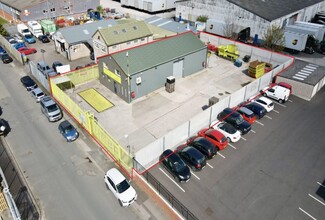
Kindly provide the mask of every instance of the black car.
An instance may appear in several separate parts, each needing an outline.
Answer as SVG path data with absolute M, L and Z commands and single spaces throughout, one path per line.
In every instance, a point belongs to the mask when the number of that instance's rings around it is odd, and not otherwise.
M 58 61 L 54 61 L 52 65 L 52 67 L 57 73 L 57 67 L 62 66 L 64 65 L 62 63 Z
M 243 118 L 239 113 L 230 108 L 225 108 L 222 112 L 218 114 L 217 118 L 219 119 L 217 120 L 223 120 L 234 126 L 236 129 L 240 131 L 242 135 L 246 134 L 247 133 L 251 130 L 251 125 L 246 121 Z
M 266 113 L 266 109 L 262 106 L 257 103 L 252 102 L 244 106 L 247 108 L 251 110 L 259 119 L 263 118 Z
M 206 163 L 206 158 L 200 151 L 193 147 L 189 146 L 186 145 L 180 149 L 178 153 L 181 157 L 187 164 L 189 166 L 193 169 L 194 169 L 198 171 L 202 170 L 205 167 Z
M 173 176 L 179 180 L 179 182 L 188 182 L 191 176 L 190 170 L 188 166 L 186 164 L 180 157 L 178 154 L 173 153 L 173 151 L 169 149 L 168 149 L 164 151 L 160 157 L 160 160 L 165 167 Z
M 23 85 L 27 90 L 28 91 L 30 91 L 38 87 L 34 80 L 28 76 L 25 76 L 20 79 L 20 80 Z
M 7 54 L 3 54 L 2 56 L 1 54 L 1 59 L 3 63 L 7 64 L 12 62 L 14 60 Z
M 50 41 L 50 40 L 47 35 L 42 35 L 38 36 L 38 39 L 43 43 L 49 43 Z
M 191 146 L 197 149 L 198 150 L 208 158 L 206 159 L 210 159 L 213 158 L 216 154 L 216 148 L 210 141 L 203 137 L 193 137 L 188 140 L 187 145 Z

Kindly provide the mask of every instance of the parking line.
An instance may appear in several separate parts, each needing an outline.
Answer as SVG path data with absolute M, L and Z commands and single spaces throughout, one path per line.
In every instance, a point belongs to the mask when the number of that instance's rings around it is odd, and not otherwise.
M 316 183 L 325 188 L 325 186 L 323 185 L 319 182 Z
M 208 163 L 207 164 L 208 166 L 213 169 L 214 167 Z
M 248 140 L 246 139 L 245 138 L 241 136 L 241 140 L 242 138 L 245 142 L 246 141 Z
M 273 109 L 272 111 L 273 111 L 279 114 L 279 111 Z
M 191 171 L 191 174 L 199 180 L 201 179 Z
M 254 130 L 250 130 L 251 132 L 256 133 Z
M 288 107 L 280 103 L 276 102 L 273 103 L 277 103 L 275 104 L 279 105 L 283 107 Z
M 166 175 L 166 171 L 165 173 L 161 168 L 159 168 L 161 172 L 163 172 L 172 182 L 176 185 L 184 192 L 186 191 L 176 183 L 167 173 Z
M 262 126 L 264 126 L 264 124 L 258 121 L 254 121 L 257 123 L 261 125 Z
M 292 100 L 288 100 L 290 102 L 294 102 Z
M 218 155 L 225 159 L 225 156 L 224 156 L 218 152 L 217 153 Z
M 271 119 L 272 119 L 270 116 L 266 115 L 265 116 L 266 118 Z
M 227 144 L 234 149 L 238 149 L 237 148 L 229 143 Z
M 315 218 L 307 212 L 301 208 L 299 206 L 299 209 L 307 215 L 314 220 L 318 220 Z
M 308 195 L 320 203 L 324 206 L 325 206 L 325 203 L 324 203 L 310 194 L 308 194 Z

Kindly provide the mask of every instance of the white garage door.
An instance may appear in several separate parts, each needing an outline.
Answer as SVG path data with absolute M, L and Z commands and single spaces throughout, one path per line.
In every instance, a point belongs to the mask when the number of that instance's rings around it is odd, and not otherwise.
M 173 76 L 176 78 L 182 78 L 183 76 L 183 60 L 183 59 L 176 62 L 173 63 Z

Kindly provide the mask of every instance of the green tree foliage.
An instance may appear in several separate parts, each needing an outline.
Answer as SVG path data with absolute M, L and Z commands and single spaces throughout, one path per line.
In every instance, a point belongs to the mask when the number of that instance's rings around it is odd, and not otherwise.
M 103 9 L 102 5 L 98 5 L 97 7 L 97 11 L 102 15 L 103 15 Z
M 284 32 L 280 26 L 276 25 L 271 25 L 273 26 L 269 27 L 265 34 L 263 35 L 264 47 L 269 49 L 275 51 L 279 52 L 283 50 L 285 46 Z
M 208 18 L 208 16 L 206 15 L 202 15 L 198 16 L 196 20 L 200 22 L 206 22 Z
M 8 35 L 7 31 L 6 30 L 3 26 L 4 25 L 0 24 L 0 34 L 4 36 Z

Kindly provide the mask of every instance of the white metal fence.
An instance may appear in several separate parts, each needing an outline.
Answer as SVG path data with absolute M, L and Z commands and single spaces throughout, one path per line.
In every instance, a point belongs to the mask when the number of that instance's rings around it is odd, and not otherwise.
M 50 92 L 50 88 L 48 79 L 46 78 L 44 74 L 42 74 L 42 72 L 37 69 L 37 65 L 34 62 L 30 61 L 29 64 L 30 70 L 32 74 L 37 80 L 40 84 L 41 83 L 44 88 L 49 92 Z

